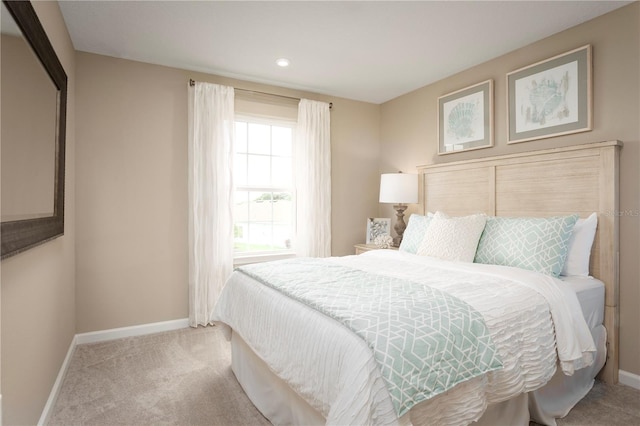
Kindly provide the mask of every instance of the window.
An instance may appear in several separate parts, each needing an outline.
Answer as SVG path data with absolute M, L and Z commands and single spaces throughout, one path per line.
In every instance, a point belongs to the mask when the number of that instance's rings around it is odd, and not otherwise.
M 248 117 L 236 118 L 234 173 L 235 191 L 234 230 L 234 248 L 236 257 L 293 252 L 294 225 L 295 211 L 293 172 L 293 136 L 295 123 Z

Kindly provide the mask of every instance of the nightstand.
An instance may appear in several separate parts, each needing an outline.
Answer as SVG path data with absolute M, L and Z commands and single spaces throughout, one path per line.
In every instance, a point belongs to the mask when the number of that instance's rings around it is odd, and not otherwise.
M 371 250 L 379 250 L 380 248 L 374 244 L 357 244 L 355 245 L 354 246 L 355 250 L 355 254 L 358 255 Z M 388 249 L 394 250 L 398 250 L 398 247 L 391 247 Z

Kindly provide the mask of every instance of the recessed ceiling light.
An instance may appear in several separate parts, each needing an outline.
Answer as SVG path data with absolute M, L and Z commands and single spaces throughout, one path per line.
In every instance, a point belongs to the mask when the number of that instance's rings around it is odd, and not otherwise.
M 290 61 L 288 59 L 284 58 L 281 58 L 276 60 L 276 64 L 281 67 L 287 67 L 290 65 Z

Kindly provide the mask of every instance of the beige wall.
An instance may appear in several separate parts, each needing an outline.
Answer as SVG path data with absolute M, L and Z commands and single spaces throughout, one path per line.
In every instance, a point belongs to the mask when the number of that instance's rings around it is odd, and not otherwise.
M 381 110 L 381 150 L 380 171 L 414 170 L 417 165 L 459 160 L 615 139 L 621 140 L 625 143 L 621 156 L 621 180 L 620 207 L 623 214 L 620 219 L 620 272 L 620 304 L 621 308 L 620 343 L 620 369 L 640 375 L 640 290 L 638 260 L 640 249 L 640 191 L 639 187 L 640 131 L 639 123 L 640 111 L 640 53 L 640 4 L 636 3 L 447 78 L 383 104 Z M 511 145 L 506 144 L 506 73 L 519 68 L 584 45 L 593 44 L 594 130 L 589 132 Z M 495 146 L 491 148 L 443 156 L 437 156 L 437 97 L 488 79 L 493 79 L 495 86 Z M 389 217 L 392 213 L 388 206 L 380 206 L 380 215 Z M 414 212 L 418 210 L 418 206 L 412 206 Z
M 332 121 L 333 255 L 353 254 L 353 244 L 364 241 L 366 218 L 377 210 L 377 178 L 379 147 L 379 106 L 244 82 L 220 77 L 86 53 L 77 53 L 77 68 L 77 197 L 77 332 L 86 332 L 188 317 L 187 180 L 187 83 L 189 78 L 237 87 L 333 102 Z
M 74 221 L 75 141 L 74 135 L 75 121 L 75 53 L 56 2 L 34 2 L 34 7 L 68 76 L 67 129 L 66 133 L 65 230 L 64 236 L 2 261 L 1 266 L 1 384 L 4 424 L 9 425 L 37 423 L 75 333 L 75 299 L 74 286 L 75 276 Z

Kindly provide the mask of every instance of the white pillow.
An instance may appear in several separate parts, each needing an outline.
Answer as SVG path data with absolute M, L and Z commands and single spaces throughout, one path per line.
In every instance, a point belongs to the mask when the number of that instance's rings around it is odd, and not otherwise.
M 441 212 L 436 212 L 427 229 L 423 240 L 417 251 L 417 255 L 430 256 L 446 260 L 468 262 L 473 262 L 479 240 L 484 229 L 487 218 L 485 214 L 480 214 L 462 217 L 450 217 Z
M 415 214 L 410 216 L 408 224 L 404 232 L 403 237 L 398 250 L 414 254 L 416 254 L 419 247 L 424 238 L 425 233 L 434 214 L 429 211 L 426 216 Z
M 579 219 L 575 225 L 568 243 L 568 254 L 561 275 L 564 276 L 589 276 L 589 265 L 591 249 L 594 239 L 597 226 L 597 214 L 593 213 L 586 219 Z

